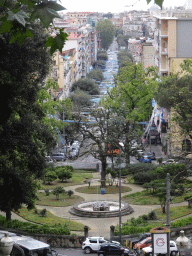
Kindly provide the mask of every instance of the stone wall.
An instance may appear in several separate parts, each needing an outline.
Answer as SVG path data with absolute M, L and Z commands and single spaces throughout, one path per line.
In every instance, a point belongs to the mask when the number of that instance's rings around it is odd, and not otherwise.
M 88 231 L 86 234 L 85 232 L 85 236 L 72 236 L 60 235 L 34 234 L 32 235 L 25 232 L 18 231 L 11 229 L 7 229 L 7 231 L 17 233 L 23 235 L 29 236 L 46 243 L 50 245 L 51 247 L 56 248 L 80 248 L 82 247 L 82 243 L 88 235 Z M 171 239 L 176 240 L 176 238 L 180 236 L 180 231 L 184 229 L 185 236 L 187 236 L 192 235 L 192 225 L 189 225 L 189 226 L 177 228 L 173 228 L 172 227 L 170 237 L 171 235 Z M 127 236 L 122 236 L 122 245 L 126 245 L 129 244 L 129 240 L 139 235 L 125 235 Z M 119 237 L 120 236 L 115 236 L 113 235 L 114 229 L 110 234 L 110 239 L 118 241 Z M 5 230 L 4 228 L 0 227 L 1 230 Z M 89 229 L 85 225 L 86 229 L 84 231 Z

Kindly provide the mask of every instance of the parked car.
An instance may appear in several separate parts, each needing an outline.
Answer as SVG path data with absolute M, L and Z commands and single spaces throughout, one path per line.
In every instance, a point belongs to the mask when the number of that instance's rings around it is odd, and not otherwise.
M 170 255 L 173 256 L 177 255 L 178 251 L 177 246 L 175 242 L 171 240 L 170 243 Z M 144 248 L 143 247 L 142 251 L 145 256 L 152 256 L 152 245 L 149 246 Z
M 151 160 L 150 156 L 146 155 L 145 155 L 139 159 L 139 162 L 147 163 L 151 163 Z
M 175 161 L 177 160 L 173 159 L 169 159 L 167 160 L 162 162 L 162 165 L 171 164 L 176 163 L 174 164 L 179 163 Z
M 65 161 L 66 159 L 66 157 L 64 153 L 54 153 L 50 155 L 51 159 L 54 161 Z
M 152 160 L 156 160 L 155 153 L 156 152 L 148 152 L 147 154 L 151 159 Z
M 87 237 L 85 241 L 82 244 L 82 248 L 86 254 L 88 254 L 92 252 L 98 251 L 101 245 L 101 244 L 106 243 L 110 243 L 110 241 L 108 240 L 101 236 L 97 237 Z M 114 244 L 119 244 L 119 242 L 115 241 L 111 241 Z
M 152 238 L 150 237 L 148 237 L 143 240 L 135 244 L 134 249 L 141 249 L 145 247 L 147 247 L 151 245 L 152 245 Z
M 131 247 L 132 249 L 136 243 L 138 243 L 148 237 L 151 237 L 151 233 L 149 232 L 147 233 L 143 233 L 139 235 L 139 236 L 129 240 Z
M 37 256 L 49 256 L 58 255 L 56 251 L 52 250 L 50 247 L 50 245 L 40 241 L 27 236 L 19 235 L 15 233 L 9 233 L 9 235 L 13 241 L 13 248 L 11 253 L 10 256 L 16 256 L 14 255 L 21 256 L 26 256 L 30 255 Z M 6 235 L 4 234 L 8 232 L 6 231 L 0 231 L 0 240 Z
M 98 251 L 98 256 L 115 255 L 121 255 L 126 256 L 124 255 L 129 255 L 129 250 L 126 248 L 120 245 L 119 245 L 112 243 L 105 243 L 101 245 L 99 250 Z

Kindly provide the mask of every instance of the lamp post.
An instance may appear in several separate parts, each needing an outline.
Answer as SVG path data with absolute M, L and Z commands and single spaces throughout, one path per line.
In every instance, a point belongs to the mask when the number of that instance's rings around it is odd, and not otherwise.
M 121 245 L 121 224 L 122 226 L 121 221 L 121 149 L 118 151 L 120 152 L 119 157 L 119 241 Z
M 171 187 L 171 183 L 178 175 L 184 172 L 185 172 L 185 170 L 180 172 L 176 175 L 175 175 L 171 182 L 170 182 L 170 174 L 168 173 L 167 172 L 166 188 L 166 209 L 167 207 L 166 212 L 166 226 L 169 230 L 170 228 L 170 201 L 171 197 L 170 193 Z M 170 256 L 170 234 L 169 232 L 167 239 L 167 245 L 168 243 L 167 251 L 167 255 Z
M 170 175 L 171 174 L 167 173 L 166 189 L 166 209 L 167 207 L 166 212 L 166 226 L 169 230 L 170 228 L 170 186 L 171 188 L 170 179 Z M 170 231 L 167 235 L 167 256 L 171 255 L 170 254 Z

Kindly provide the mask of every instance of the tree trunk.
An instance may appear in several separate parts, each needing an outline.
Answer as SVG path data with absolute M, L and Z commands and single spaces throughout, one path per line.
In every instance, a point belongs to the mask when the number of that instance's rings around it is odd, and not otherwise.
M 11 211 L 10 210 L 6 210 L 6 220 L 9 221 L 11 220 Z
M 101 187 L 105 187 L 106 185 L 106 165 L 107 167 L 106 158 L 103 162 L 102 160 L 102 164 L 101 177 Z

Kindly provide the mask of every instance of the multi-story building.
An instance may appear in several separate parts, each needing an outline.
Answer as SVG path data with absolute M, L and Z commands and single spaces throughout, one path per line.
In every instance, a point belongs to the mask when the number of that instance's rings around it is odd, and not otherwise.
M 147 68 L 149 66 L 154 66 L 155 64 L 155 59 L 154 61 L 155 55 L 155 51 L 153 45 L 153 41 L 151 40 L 149 40 L 143 43 L 142 44 L 142 56 L 141 61 L 144 67 Z
M 192 18 L 190 18 L 190 12 L 186 12 L 186 15 L 184 15 L 184 11 L 176 9 L 175 13 L 172 9 L 170 12 L 162 13 L 162 16 L 156 17 L 156 30 L 154 36 L 155 58 L 155 66 L 157 66 L 158 70 L 160 76 L 165 76 L 171 73 L 178 73 L 181 69 L 180 64 L 184 62 L 187 59 L 192 58 L 192 48 L 191 44 L 192 38 Z M 176 154 L 181 153 L 183 141 L 187 139 L 181 136 L 180 130 L 179 126 L 175 123 L 173 124 L 170 118 L 173 113 L 176 112 L 172 109 L 168 116 L 169 118 L 160 118 L 159 121 L 160 132 L 163 146 L 166 147 L 166 151 L 170 154 Z M 160 116 L 164 117 L 164 113 L 169 111 L 162 109 Z M 172 137 L 168 136 L 168 130 Z M 167 15 L 170 14 L 170 16 Z
M 192 19 L 187 18 L 169 17 L 156 17 L 156 28 L 154 36 L 155 58 L 155 64 L 158 68 L 159 74 L 162 76 L 167 75 L 171 72 L 173 72 L 171 63 L 173 62 L 173 59 L 184 58 L 192 58 L 192 49 L 191 45 L 192 37 Z
M 77 80 L 81 78 L 82 76 L 82 43 L 83 42 L 81 33 L 77 33 L 75 34 L 71 34 L 68 36 L 68 40 L 66 41 L 64 46 L 63 48 L 63 52 L 67 51 L 71 49 L 75 49 L 76 51 L 76 64 L 74 74 L 74 79 Z

